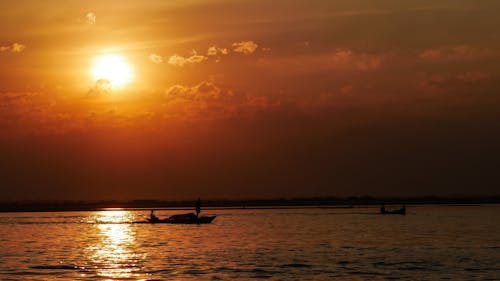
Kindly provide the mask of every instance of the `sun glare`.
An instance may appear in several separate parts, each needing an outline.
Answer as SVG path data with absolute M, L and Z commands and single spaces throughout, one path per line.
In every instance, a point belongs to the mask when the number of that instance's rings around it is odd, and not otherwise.
M 95 81 L 103 79 L 108 80 L 112 87 L 118 87 L 123 86 L 129 82 L 132 78 L 132 71 L 131 67 L 122 56 L 116 55 L 104 55 L 104 56 L 95 57 L 93 65 L 91 69 L 91 75 Z

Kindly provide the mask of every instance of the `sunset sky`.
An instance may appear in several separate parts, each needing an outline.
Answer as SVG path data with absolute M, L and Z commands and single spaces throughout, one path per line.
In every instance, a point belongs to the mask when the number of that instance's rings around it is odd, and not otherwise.
M 0 200 L 91 199 L 218 199 L 369 195 L 377 196 L 468 195 L 500 195 L 500 0 L 432 0 L 299 0 L 242 0 L 124 1 L 0 0 Z

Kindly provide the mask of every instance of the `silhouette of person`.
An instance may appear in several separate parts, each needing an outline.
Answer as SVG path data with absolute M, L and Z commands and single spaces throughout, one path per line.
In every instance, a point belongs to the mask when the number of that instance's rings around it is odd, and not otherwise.
M 382 204 L 380 211 L 382 213 L 386 212 L 385 205 L 386 204 Z
M 150 217 L 150 219 L 154 221 L 154 220 L 158 220 L 158 217 L 154 214 L 154 210 L 151 210 Z
M 196 203 L 196 216 L 198 217 L 201 210 L 201 201 L 199 197 Z

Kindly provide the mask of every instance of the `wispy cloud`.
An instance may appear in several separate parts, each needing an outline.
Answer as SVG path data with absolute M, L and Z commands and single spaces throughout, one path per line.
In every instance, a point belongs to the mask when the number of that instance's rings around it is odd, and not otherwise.
M 163 57 L 159 55 L 155 54 L 150 54 L 149 57 L 150 61 L 156 64 L 159 64 L 163 62 Z
M 242 42 L 237 42 L 232 44 L 234 53 L 235 52 L 242 53 L 246 55 L 248 55 L 252 54 L 257 50 L 258 46 L 259 45 L 252 41 L 240 41 Z
M 475 83 L 488 80 L 492 78 L 493 75 L 491 73 L 482 71 L 467 71 L 469 72 L 462 73 L 458 75 L 457 74 L 457 79 L 466 83 Z
M 168 61 L 168 64 L 182 67 L 183 66 L 189 64 L 193 64 L 200 63 L 206 60 L 207 58 L 206 56 L 197 54 L 197 52 L 193 50 L 191 56 L 189 57 L 185 57 L 175 54 L 170 57 Z
M 364 53 L 358 53 L 353 51 L 349 49 L 339 49 L 333 54 L 332 59 L 335 65 L 341 66 L 345 68 L 353 67 L 355 70 L 362 71 L 366 71 L 376 69 L 381 65 L 382 59 L 381 57 Z
M 92 25 L 96 23 L 96 17 L 95 13 L 91 12 L 87 12 L 89 13 L 86 13 L 85 18 L 86 23 L 87 23 Z
M 26 45 L 18 43 L 13 43 L 12 45 L 2 46 L 0 46 L 0 52 L 8 52 L 19 53 L 25 50 L 26 49 Z
M 439 73 L 426 73 L 421 76 L 419 85 L 420 89 L 430 93 L 457 93 L 461 91 L 475 92 L 470 90 L 473 86 L 476 92 L 481 85 L 484 85 L 494 79 L 494 74 L 486 71 L 464 71 L 466 72 L 454 73 L 441 72 Z
M 418 55 L 420 59 L 428 61 L 451 61 L 468 60 L 482 58 L 486 57 L 492 54 L 491 50 L 465 45 L 460 45 L 456 46 L 452 46 L 432 48 L 421 51 Z
M 315 75 L 321 73 L 330 75 L 334 73 L 341 75 L 361 75 L 364 73 L 379 71 L 386 71 L 394 60 L 395 55 L 391 53 L 367 53 L 349 49 L 338 49 L 327 52 L 315 54 L 307 54 L 277 55 L 276 56 L 266 55 L 263 51 L 258 53 L 263 55 L 254 63 L 263 71 L 267 71 L 271 74 L 282 79 L 286 77 L 298 77 L 304 75 Z

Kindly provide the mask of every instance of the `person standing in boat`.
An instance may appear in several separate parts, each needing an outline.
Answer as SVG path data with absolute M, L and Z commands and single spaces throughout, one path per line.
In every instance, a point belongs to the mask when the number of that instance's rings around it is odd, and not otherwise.
M 151 210 L 150 217 L 151 220 L 154 221 L 158 220 L 158 217 L 154 214 L 154 210 Z
M 380 212 L 383 213 L 387 212 L 386 211 L 385 206 L 385 204 L 382 204 L 381 209 L 380 207 Z
M 201 201 L 199 197 L 198 200 L 197 200 L 195 208 L 196 208 L 196 216 L 198 219 L 199 215 L 199 214 L 201 210 Z

